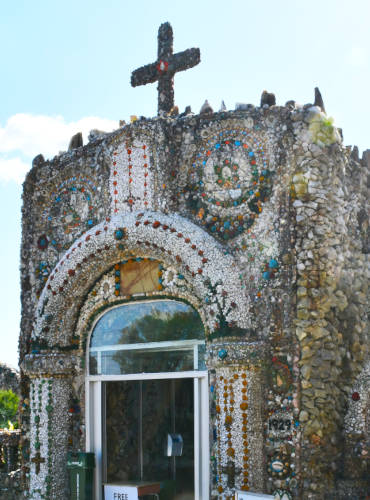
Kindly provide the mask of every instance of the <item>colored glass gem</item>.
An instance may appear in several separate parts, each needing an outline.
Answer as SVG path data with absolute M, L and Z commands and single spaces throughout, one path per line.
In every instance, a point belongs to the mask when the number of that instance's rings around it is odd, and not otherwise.
M 276 259 L 271 259 L 269 262 L 269 268 L 273 269 L 277 269 L 278 267 L 278 263 Z
M 46 250 L 48 246 L 49 241 L 48 240 L 45 234 L 40 236 L 37 242 L 37 245 L 40 250 Z
M 123 239 L 124 235 L 124 230 L 120 228 L 116 230 L 114 234 L 116 240 L 120 240 Z
M 226 358 L 228 353 L 226 349 L 220 349 L 218 352 L 218 357 L 222 360 Z

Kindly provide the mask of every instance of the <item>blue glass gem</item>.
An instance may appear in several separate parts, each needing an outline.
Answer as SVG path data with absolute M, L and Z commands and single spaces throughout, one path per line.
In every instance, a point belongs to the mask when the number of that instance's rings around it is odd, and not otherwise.
M 249 151 L 249 156 L 252 157 L 254 156 L 254 152 L 252 150 L 250 153 Z
M 222 360 L 226 358 L 228 353 L 226 349 L 220 349 L 218 352 L 218 357 Z
M 118 276 L 116 277 L 120 276 L 120 271 L 118 270 L 115 271 L 115 276 Z
M 178 274 L 178 279 L 179 279 L 183 280 L 184 278 L 185 277 L 181 274 Z
M 91 219 L 88 220 L 88 225 L 91 226 L 93 225 L 93 220 Z
M 270 273 L 269 271 L 265 271 L 264 273 L 263 271 L 263 277 L 264 279 L 269 280 L 271 278 Z
M 235 145 L 237 146 L 240 146 L 240 141 L 235 141 Z
M 215 143 L 215 148 L 218 149 L 220 148 L 220 144 L 218 142 L 216 145 Z
M 120 283 L 116 283 L 115 285 L 115 289 L 118 290 L 120 290 Z
M 223 225 L 224 225 L 225 228 L 230 228 L 231 223 L 229 222 L 231 221 L 225 221 Z
M 117 229 L 115 232 L 115 239 L 117 240 L 121 240 L 124 236 L 124 231 L 121 229 Z
M 271 259 L 269 262 L 269 267 L 272 269 L 277 269 L 278 267 L 278 263 L 276 259 Z

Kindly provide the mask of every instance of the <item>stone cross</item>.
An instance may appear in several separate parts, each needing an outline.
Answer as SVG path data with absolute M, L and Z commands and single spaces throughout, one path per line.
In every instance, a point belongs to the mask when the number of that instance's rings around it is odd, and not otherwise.
M 231 488 L 235 487 L 235 476 L 240 474 L 241 470 L 240 468 L 236 468 L 234 462 L 228 461 L 227 466 L 221 467 L 221 472 L 228 475 L 227 483 L 227 487 Z
M 199 48 L 191 48 L 179 53 L 173 54 L 173 33 L 171 25 L 167 22 L 160 26 L 158 32 L 158 57 L 157 61 L 142 67 L 132 72 L 131 79 L 131 84 L 133 87 L 158 81 L 158 115 L 169 113 L 174 106 L 174 76 L 176 72 L 183 71 L 200 63 L 200 52 Z
M 37 455 L 30 460 L 32 461 L 30 462 L 35 463 L 36 467 L 36 474 L 39 474 L 40 470 L 40 464 L 45 462 L 45 459 L 41 457 L 39 450 L 36 454 Z

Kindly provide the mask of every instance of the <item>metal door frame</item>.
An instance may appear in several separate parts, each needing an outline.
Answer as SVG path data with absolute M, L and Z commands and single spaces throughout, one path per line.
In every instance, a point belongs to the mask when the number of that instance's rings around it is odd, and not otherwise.
M 208 388 L 208 371 L 185 371 L 181 372 L 147 373 L 123 375 L 100 375 L 87 376 L 85 381 L 86 415 L 86 451 L 95 453 L 95 459 L 96 465 L 94 473 L 94 500 L 103 500 L 103 487 L 104 445 L 103 426 L 105 421 L 104 388 L 103 382 L 114 381 L 129 381 L 192 378 L 194 382 L 194 486 L 195 500 L 209 500 L 209 411 Z

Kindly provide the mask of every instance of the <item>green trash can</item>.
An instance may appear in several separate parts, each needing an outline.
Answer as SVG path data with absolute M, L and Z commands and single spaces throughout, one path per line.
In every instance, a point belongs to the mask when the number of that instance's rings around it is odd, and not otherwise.
M 67 458 L 67 468 L 69 472 L 71 497 L 70 495 L 71 500 L 93 500 L 93 471 L 95 466 L 94 453 L 86 452 L 69 452 Z

